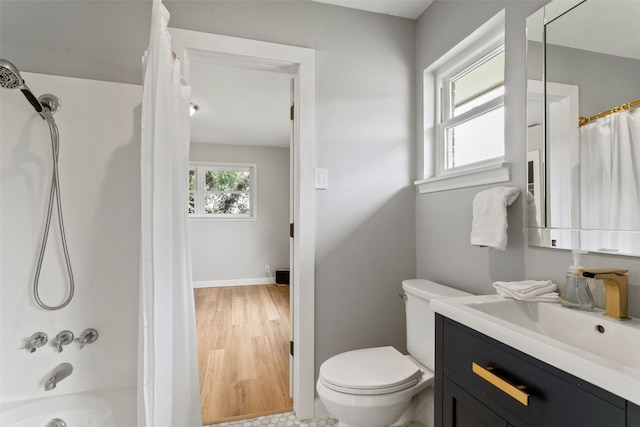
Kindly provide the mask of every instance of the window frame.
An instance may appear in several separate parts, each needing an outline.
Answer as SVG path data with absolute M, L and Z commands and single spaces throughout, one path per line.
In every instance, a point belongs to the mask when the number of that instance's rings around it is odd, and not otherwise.
M 195 190 L 190 190 L 187 186 L 187 198 L 190 193 L 194 193 L 194 213 L 188 213 L 189 220 L 203 220 L 226 221 L 232 220 L 237 221 L 253 221 L 257 219 L 257 164 L 253 163 L 219 162 L 201 161 L 191 161 L 189 164 L 189 171 L 195 170 L 196 186 Z M 204 212 L 204 206 L 205 194 L 213 192 L 205 190 L 205 181 L 206 171 L 212 170 L 241 171 L 249 171 L 250 188 L 248 192 L 249 198 L 249 213 L 245 214 L 209 214 Z
M 424 70 L 423 80 L 424 88 L 423 102 L 424 112 L 424 173 L 423 178 L 415 182 L 421 194 L 500 182 L 510 181 L 510 165 L 505 163 L 506 149 L 506 135 L 503 155 L 447 169 L 447 150 L 445 131 L 453 124 L 459 124 L 505 106 L 505 93 L 453 118 L 450 97 L 448 93 L 450 81 L 471 67 L 478 66 L 488 59 L 504 51 L 506 67 L 507 51 L 505 44 L 505 14 L 503 10 Z M 501 132 L 505 135 L 506 123 Z M 506 72 L 504 85 L 506 91 Z

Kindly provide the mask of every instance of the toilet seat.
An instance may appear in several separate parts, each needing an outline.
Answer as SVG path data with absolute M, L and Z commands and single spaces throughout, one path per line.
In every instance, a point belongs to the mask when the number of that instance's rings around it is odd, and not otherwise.
M 362 395 L 374 395 L 391 393 L 406 389 L 418 383 L 423 374 L 422 370 L 406 356 L 392 347 L 384 347 L 370 348 L 351 351 L 334 356 L 323 363 L 320 368 L 319 379 L 327 388 L 339 392 Z

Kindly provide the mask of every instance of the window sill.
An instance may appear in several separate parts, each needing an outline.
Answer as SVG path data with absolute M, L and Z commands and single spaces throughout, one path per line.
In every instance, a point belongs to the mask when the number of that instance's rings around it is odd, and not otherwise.
M 224 217 L 214 216 L 198 215 L 194 215 L 190 214 L 188 218 L 189 221 L 255 221 L 257 217 L 240 217 L 236 216 Z
M 420 194 L 430 193 L 483 185 L 491 184 L 510 181 L 510 163 L 500 163 L 498 164 L 477 169 L 461 172 L 444 175 L 413 182 L 418 187 Z

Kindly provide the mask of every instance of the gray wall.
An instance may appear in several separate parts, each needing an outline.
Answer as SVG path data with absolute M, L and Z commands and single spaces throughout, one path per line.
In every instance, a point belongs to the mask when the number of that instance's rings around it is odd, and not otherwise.
M 416 201 L 417 276 L 421 278 L 430 278 L 474 293 L 494 293 L 490 283 L 497 280 L 546 279 L 562 282 L 566 271 L 572 260 L 568 251 L 528 247 L 524 233 L 525 198 L 521 197 L 508 209 L 509 241 L 506 252 L 485 248 L 471 247 L 469 242 L 472 202 L 476 193 L 487 188 L 482 186 L 431 194 L 418 195 Z M 506 103 L 506 161 L 512 164 L 512 180 L 508 184 L 526 191 L 526 63 L 525 20 L 528 15 L 546 3 L 545 1 L 509 2 L 435 1 L 417 22 L 417 93 L 422 93 L 422 71 L 500 10 L 506 8 L 506 62 L 505 67 Z M 590 254 L 582 257 L 583 265 L 593 267 L 613 267 L 630 269 L 630 312 L 640 314 L 640 260 L 635 257 L 623 257 Z M 422 104 L 417 101 L 417 129 L 422 129 Z M 422 136 L 418 131 L 418 147 L 421 152 Z M 418 155 L 418 171 L 422 167 Z
M 329 169 L 329 190 L 316 191 L 316 366 L 335 353 L 364 346 L 395 345 L 404 350 L 404 305 L 398 297 L 401 280 L 415 276 L 413 159 L 414 147 L 414 90 L 415 21 L 309 2 L 169 2 L 165 3 L 172 15 L 170 25 L 175 27 L 300 46 L 316 49 L 316 164 Z
M 579 111 L 581 116 L 592 116 L 616 106 L 635 100 L 634 93 L 629 89 L 640 87 L 640 60 L 554 45 L 548 45 L 547 50 L 547 79 L 552 82 L 579 85 L 580 89 L 579 98 Z M 530 79 L 542 80 L 542 44 L 537 42 L 529 42 L 528 47 L 529 51 L 527 72 Z
M 289 148 L 269 147 L 239 146 L 216 144 L 195 144 L 191 143 L 190 156 L 192 161 L 228 162 L 237 163 L 253 163 L 257 165 L 256 202 L 257 215 L 255 220 L 189 220 L 189 228 L 194 281 L 234 280 L 241 284 L 243 279 L 253 279 L 265 277 L 264 265 L 270 265 L 273 273 L 277 267 L 289 267 Z
M 397 297 L 403 279 L 415 277 L 415 191 L 413 186 L 415 149 L 415 21 L 305 1 L 165 1 L 171 16 L 169 26 L 312 48 L 316 50 L 316 164 L 329 169 L 329 190 L 316 191 L 316 367 L 332 354 L 359 347 L 392 344 L 404 351 L 404 303 Z M 87 1 L 0 1 L 1 55 L 30 71 L 136 83 L 140 83 L 140 58 L 147 44 L 151 2 Z
M 491 282 L 495 280 L 517 280 L 525 277 L 526 272 L 524 252 L 524 211 L 521 197 L 510 207 L 508 217 L 509 227 L 508 248 L 504 252 L 486 248 L 472 247 L 470 241 L 472 204 L 475 194 L 488 187 L 473 187 L 462 189 L 421 195 L 417 196 L 416 230 L 418 277 L 431 279 L 475 293 L 491 293 Z M 417 42 L 418 93 L 422 93 L 422 71 L 506 6 L 506 58 L 505 83 L 507 87 L 505 99 L 506 115 L 506 161 L 512 164 L 512 185 L 522 189 L 526 188 L 525 163 L 526 156 L 525 143 L 525 44 L 524 25 L 526 16 L 540 5 L 533 2 L 494 2 L 458 1 L 454 2 L 436 1 L 427 10 L 418 21 Z M 418 130 L 422 128 L 422 106 L 419 102 L 417 122 Z M 424 142 L 421 133 L 418 139 L 419 147 Z
M 329 168 L 330 189 L 317 192 L 316 303 L 316 365 L 337 352 L 363 346 L 390 344 L 404 348 L 404 305 L 397 297 L 402 279 L 416 275 L 475 292 L 491 292 L 491 281 L 543 277 L 561 281 L 572 257 L 567 252 L 527 247 L 524 235 L 524 198 L 509 209 L 509 245 L 506 252 L 469 246 L 472 199 L 480 187 L 416 196 L 412 183 L 421 167 L 422 143 L 421 94 L 421 71 L 505 6 L 506 10 L 507 159 L 512 165 L 513 185 L 525 190 L 525 18 L 545 1 L 490 2 L 486 1 L 436 1 L 417 22 L 310 2 L 222 1 L 165 1 L 171 15 L 170 26 L 314 48 L 317 52 L 317 150 L 317 166 Z M 0 53 L 23 69 L 38 72 L 140 84 L 140 57 L 148 42 L 151 2 L 0 1 Z M 636 258 L 592 255 L 584 256 L 584 265 L 631 268 L 631 283 L 640 284 L 640 261 Z M 640 313 L 640 288 L 631 289 L 632 312 Z
M 579 111 L 581 116 L 589 117 L 617 106 L 637 99 L 640 85 L 640 60 L 604 54 L 559 46 L 547 46 L 547 81 L 579 85 Z
M 20 70 L 55 75 L 124 83 L 142 84 L 141 57 L 148 46 L 152 1 L 121 1 L 99 0 L 95 1 L 47 0 L 22 1 L 0 0 L 0 49 L 1 57 L 14 63 Z

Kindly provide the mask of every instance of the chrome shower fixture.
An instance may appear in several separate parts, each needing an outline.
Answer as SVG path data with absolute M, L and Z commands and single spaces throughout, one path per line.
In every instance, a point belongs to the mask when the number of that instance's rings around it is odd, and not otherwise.
M 47 123 L 50 130 L 52 149 L 53 172 L 44 231 L 36 266 L 33 284 L 33 295 L 36 302 L 41 308 L 48 310 L 58 310 L 67 306 L 72 300 L 75 289 L 75 284 L 67 244 L 62 212 L 58 166 L 59 148 L 59 130 L 52 115 L 61 109 L 61 103 L 58 97 L 50 94 L 45 94 L 37 98 L 25 83 L 16 66 L 9 61 L 0 58 L 0 86 L 9 89 L 19 88 L 37 112 Z M 69 279 L 69 290 L 64 302 L 58 305 L 49 305 L 43 302 L 40 296 L 39 281 L 53 213 L 54 201 L 56 202 L 61 243 L 64 254 L 64 258 Z M 57 342 L 55 346 L 61 353 L 63 343 Z M 35 348 L 28 348 L 32 353 Z
M 48 341 L 48 337 L 46 333 L 42 332 L 36 332 L 26 339 L 25 343 L 21 349 L 25 349 L 31 353 L 35 352 L 37 348 L 44 346 Z
M 46 381 L 45 379 L 44 391 L 50 391 L 55 389 L 59 382 L 71 375 L 73 371 L 73 367 L 70 363 L 64 362 L 55 367 L 48 375 Z
M 56 96 L 51 94 L 44 94 L 40 96 L 39 95 L 38 100 L 43 107 L 49 111 L 54 114 L 58 112 L 61 108 L 61 103 L 60 99 Z
M 2 87 L 9 88 L 19 88 L 24 85 L 24 81 L 21 76 L 17 68 L 14 64 L 9 61 L 0 58 L 0 80 Z
M 74 335 L 71 331 L 67 330 L 62 330 L 64 331 L 59 332 L 55 338 L 52 343 L 53 347 L 55 347 L 57 352 L 60 353 L 63 351 L 63 345 L 68 345 L 74 341 Z
M 60 102 L 58 98 L 53 95 L 44 95 L 39 98 L 36 97 L 26 84 L 15 65 L 9 61 L 0 58 L 0 86 L 11 89 L 19 88 L 24 95 L 40 116 L 46 120 L 52 120 L 51 113 L 57 112 L 60 108 Z
M 90 344 L 94 342 L 98 339 L 98 331 L 92 328 L 87 328 L 89 329 L 84 330 L 79 338 L 76 338 L 75 341 L 79 343 L 79 349 L 82 349 L 86 344 Z

